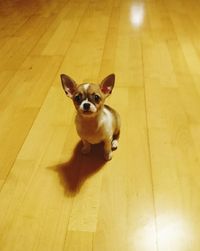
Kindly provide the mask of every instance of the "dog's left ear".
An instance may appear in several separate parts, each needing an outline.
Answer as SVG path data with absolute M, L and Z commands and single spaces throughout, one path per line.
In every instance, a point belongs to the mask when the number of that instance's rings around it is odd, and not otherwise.
M 102 81 L 100 85 L 100 88 L 103 93 L 107 96 L 111 94 L 114 86 L 115 80 L 115 74 L 111 74 L 109 75 L 105 78 Z
M 75 81 L 70 77 L 64 74 L 62 74 L 60 75 L 63 88 L 68 97 L 72 98 L 77 86 Z

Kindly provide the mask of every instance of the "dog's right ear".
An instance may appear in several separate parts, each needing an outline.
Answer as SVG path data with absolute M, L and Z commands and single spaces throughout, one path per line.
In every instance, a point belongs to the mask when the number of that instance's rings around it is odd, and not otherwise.
M 76 82 L 71 78 L 68 76 L 64 74 L 62 74 L 60 75 L 61 79 L 61 82 L 64 90 L 68 97 L 72 98 L 77 86 Z

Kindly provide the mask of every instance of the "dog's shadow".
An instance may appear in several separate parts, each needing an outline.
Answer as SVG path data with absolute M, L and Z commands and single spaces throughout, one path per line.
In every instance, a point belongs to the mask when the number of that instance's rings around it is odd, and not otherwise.
M 93 175 L 97 172 L 103 167 L 106 162 L 103 157 L 103 148 L 102 144 L 94 145 L 92 147 L 91 153 L 87 155 L 83 155 L 81 152 L 82 143 L 80 141 L 76 146 L 74 150 L 73 154 L 70 160 L 65 163 L 62 163 L 50 168 L 57 172 L 59 176 L 60 182 L 64 188 L 65 192 L 67 196 L 74 196 L 80 191 L 81 187 L 86 180 L 88 178 Z

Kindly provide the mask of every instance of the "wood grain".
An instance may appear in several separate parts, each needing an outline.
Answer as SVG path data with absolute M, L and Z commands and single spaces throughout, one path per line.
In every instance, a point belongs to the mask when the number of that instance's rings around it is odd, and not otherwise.
M 189 251 L 200 251 L 200 228 L 199 224 L 200 192 L 200 73 L 200 44 L 200 6 L 198 1 L 170 1 L 92 0 L 69 0 L 49 1 L 39 0 L 33 1 L 0 1 L 0 189 L 0 251 L 20 250 L 93 251 Z M 74 122 L 75 111 L 72 103 L 63 92 L 60 82 L 60 73 L 67 73 L 80 83 L 88 81 L 98 82 L 113 71 L 116 75 L 116 82 L 114 90 L 107 103 L 117 109 L 121 116 L 122 126 L 119 149 L 113 153 L 113 159 L 109 162 L 105 162 L 102 157 L 102 145 L 94 146 L 92 154 L 86 156 L 80 155 L 81 144 L 76 132 Z

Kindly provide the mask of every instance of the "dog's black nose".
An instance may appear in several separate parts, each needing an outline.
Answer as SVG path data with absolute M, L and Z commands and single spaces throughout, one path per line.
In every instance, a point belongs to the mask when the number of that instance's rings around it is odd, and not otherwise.
M 84 111 L 89 111 L 90 107 L 90 103 L 84 103 L 83 105 Z

